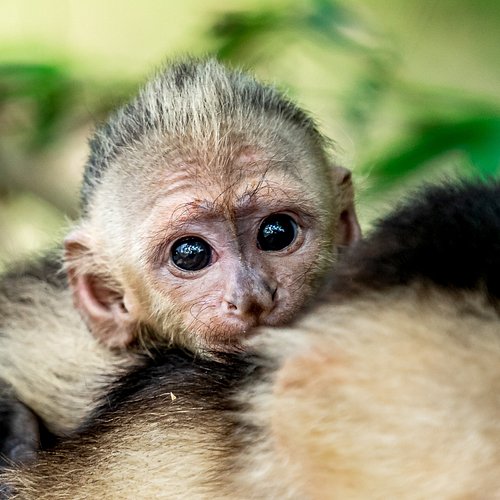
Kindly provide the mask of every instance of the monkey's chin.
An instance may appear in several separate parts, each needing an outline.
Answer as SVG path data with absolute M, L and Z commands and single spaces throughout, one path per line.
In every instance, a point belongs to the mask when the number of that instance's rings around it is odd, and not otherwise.
M 256 333 L 257 321 L 250 322 L 241 320 L 237 318 L 229 318 L 214 324 L 213 321 L 209 328 L 205 325 L 196 330 L 196 336 L 200 345 L 205 348 L 212 351 L 229 352 L 233 352 L 241 350 L 243 345 L 247 339 Z

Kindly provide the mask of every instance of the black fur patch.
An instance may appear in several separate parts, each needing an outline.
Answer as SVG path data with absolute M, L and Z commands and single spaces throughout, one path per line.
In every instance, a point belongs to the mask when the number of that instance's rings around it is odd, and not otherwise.
M 173 66 L 172 69 L 173 79 L 177 88 L 181 91 L 185 89 L 187 86 L 193 82 L 197 75 L 197 67 L 191 62 L 182 62 Z
M 424 188 L 400 208 L 378 222 L 371 235 L 348 252 L 337 273 L 333 284 L 334 293 L 340 297 L 368 289 L 382 290 L 390 287 L 407 285 L 415 281 L 430 282 L 441 287 L 459 290 L 473 290 L 482 289 L 493 299 L 500 299 L 500 183 L 463 183 Z
M 157 392 L 172 393 L 180 397 L 184 395 L 209 408 L 225 409 L 233 405 L 229 401 L 239 386 L 251 377 L 255 377 L 257 372 L 256 364 L 250 362 L 250 357 L 243 354 L 217 354 L 219 360 L 200 358 L 185 350 L 175 348 L 158 351 L 153 358 L 145 358 L 144 366 L 127 374 L 114 386 L 97 412 L 97 416 L 112 412 L 131 401 L 154 399 Z

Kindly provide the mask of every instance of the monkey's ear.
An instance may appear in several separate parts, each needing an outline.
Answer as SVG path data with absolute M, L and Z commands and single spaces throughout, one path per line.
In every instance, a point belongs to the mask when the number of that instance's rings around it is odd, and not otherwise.
M 337 166 L 333 166 L 333 172 L 334 192 L 339 193 L 340 199 L 339 221 L 335 238 L 335 244 L 339 246 L 348 246 L 361 238 L 361 230 L 356 213 L 354 199 L 354 190 L 352 182 L 352 176 L 351 171 L 343 167 Z
M 130 312 L 125 295 L 120 286 L 113 281 L 101 264 L 96 261 L 89 235 L 82 229 L 75 229 L 64 239 L 64 259 L 70 288 L 73 298 L 73 302 L 93 335 L 105 345 L 111 348 L 124 348 L 133 341 L 137 322 Z

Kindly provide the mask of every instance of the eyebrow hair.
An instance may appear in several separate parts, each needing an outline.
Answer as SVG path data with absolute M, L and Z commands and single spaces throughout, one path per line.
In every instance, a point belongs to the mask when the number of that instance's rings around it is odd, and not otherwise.
M 289 206 L 298 210 L 307 216 L 313 217 L 318 214 L 318 201 L 304 194 L 304 190 L 297 186 L 297 188 L 290 188 L 277 184 L 267 184 L 260 184 L 256 187 L 245 191 L 242 195 L 240 195 L 234 204 L 235 212 L 240 216 L 252 212 L 256 207 L 264 205 L 272 211 L 282 210 Z
M 172 226 L 181 226 L 187 223 L 205 221 L 218 218 L 222 215 L 217 204 L 208 200 L 202 200 L 198 201 L 193 201 L 185 203 L 177 207 L 171 215 L 170 222 Z

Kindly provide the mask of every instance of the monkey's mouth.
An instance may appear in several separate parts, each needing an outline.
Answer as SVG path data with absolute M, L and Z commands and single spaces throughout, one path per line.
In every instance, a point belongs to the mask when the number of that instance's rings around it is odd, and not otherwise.
M 246 340 L 259 333 L 259 327 L 270 326 L 281 326 L 289 322 L 292 315 L 288 315 L 281 311 L 276 311 L 276 314 L 272 313 L 261 318 L 252 317 L 244 319 L 233 316 L 226 316 L 222 318 L 213 319 L 209 324 L 200 322 L 191 331 L 206 348 L 223 352 L 233 352 L 241 349 Z
M 198 324 L 197 327 L 191 330 L 206 347 L 212 350 L 216 350 L 226 352 L 238 350 L 243 342 L 248 338 L 255 334 L 258 324 L 256 320 L 249 321 L 233 317 L 229 317 L 222 319 L 219 317 L 217 321 L 213 320 L 208 324 Z

